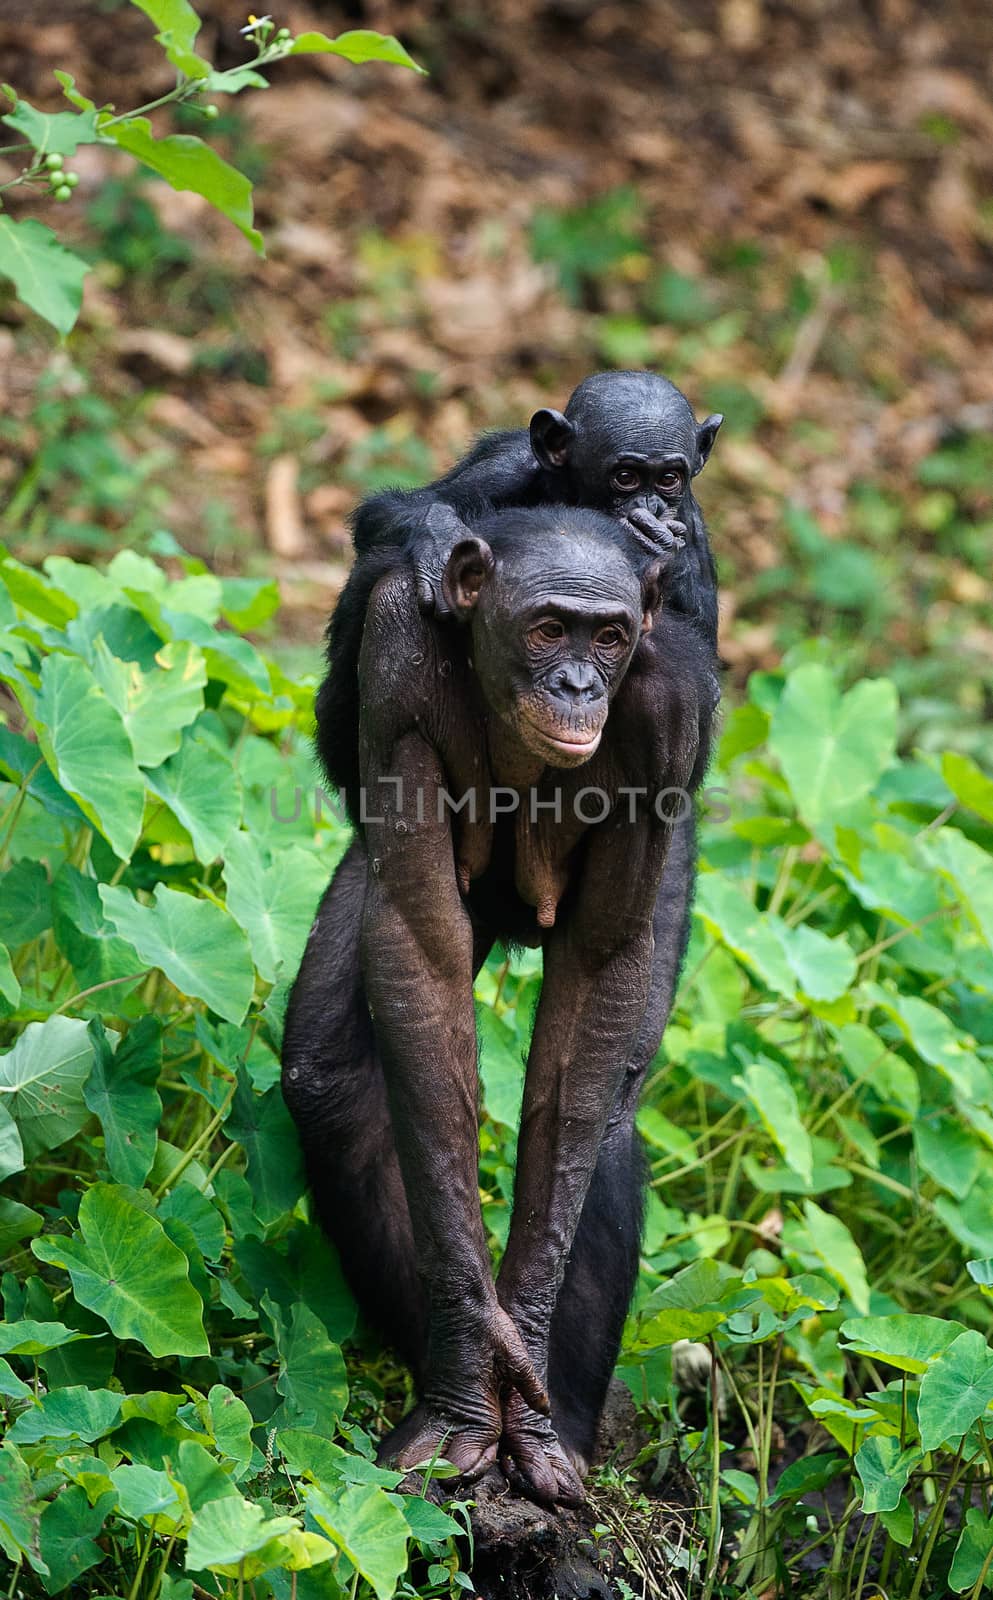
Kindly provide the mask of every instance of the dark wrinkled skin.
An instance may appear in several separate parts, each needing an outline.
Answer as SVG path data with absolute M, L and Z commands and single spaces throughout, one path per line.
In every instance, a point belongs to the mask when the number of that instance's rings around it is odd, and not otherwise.
M 283 1091 L 300 1133 L 317 1208 L 367 1318 L 385 1332 L 413 1366 L 420 1400 L 383 1446 L 382 1457 L 409 1471 L 440 1452 L 471 1482 L 499 1463 L 513 1488 L 542 1503 L 577 1504 L 637 1270 L 643 1177 L 634 1124 L 639 1087 L 660 1040 L 683 952 L 693 865 L 693 821 L 674 824 L 641 801 L 631 821 L 623 787 L 694 789 L 705 767 L 713 701 L 713 653 L 694 624 L 662 605 L 660 563 L 636 560 L 615 520 L 561 508 L 483 515 L 451 553 L 442 578 L 449 621 L 424 615 L 404 553 L 363 555 L 347 605 L 362 606 L 363 630 L 355 712 L 369 813 L 320 906 L 286 1014 Z M 497 938 L 543 946 L 545 976 L 526 1073 L 513 1214 L 505 1256 L 494 1285 L 479 1202 L 477 1045 L 472 979 Z M 534 790 L 547 808 L 489 820 L 492 787 Z M 606 791 L 609 815 L 590 825 L 575 817 L 574 796 L 586 787 Z M 439 788 L 458 798 L 472 786 L 478 795 L 477 816 L 436 809 Z M 563 797 L 559 821 L 546 805 L 556 788 Z

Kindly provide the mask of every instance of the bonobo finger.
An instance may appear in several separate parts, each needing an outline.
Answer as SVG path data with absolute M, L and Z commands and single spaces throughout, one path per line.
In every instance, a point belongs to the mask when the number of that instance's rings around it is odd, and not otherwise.
M 436 607 L 435 592 L 429 578 L 421 574 L 415 574 L 416 596 L 418 608 L 423 615 L 434 615 Z
M 515 1388 L 530 1407 L 543 1416 L 549 1416 L 551 1407 L 547 1394 L 519 1337 L 516 1333 L 509 1348 L 505 1350 L 502 1362 L 504 1379 Z

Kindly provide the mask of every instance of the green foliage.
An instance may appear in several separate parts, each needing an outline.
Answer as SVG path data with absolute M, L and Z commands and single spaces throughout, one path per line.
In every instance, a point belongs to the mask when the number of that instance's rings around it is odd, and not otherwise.
M 0 120 L 17 133 L 25 164 L 19 176 L 0 188 L 0 192 L 24 185 L 48 189 L 48 197 L 63 203 L 71 199 L 78 177 L 63 164 L 83 144 L 114 145 L 175 189 L 199 194 L 234 224 L 257 251 L 264 252 L 262 236 L 253 225 L 252 180 L 196 134 L 180 133 L 157 138 L 144 112 L 168 105 L 192 105 L 208 124 L 217 120 L 218 106 L 203 99 L 205 94 L 235 95 L 247 87 L 267 89 L 269 80 L 258 70 L 291 56 L 331 53 L 355 64 L 377 61 L 422 71 L 395 38 L 367 30 L 354 30 L 333 38 L 312 30 L 294 38 L 287 28 L 276 29 L 270 18 L 253 19 L 243 31 L 255 53 L 244 66 L 218 72 L 195 48 L 202 22 L 188 0 L 131 0 L 159 29 L 155 37 L 177 77 L 176 88 L 145 106 L 117 114 L 113 107 L 100 108 L 78 91 L 71 75 L 61 70 L 55 75 L 72 110 L 46 115 L 4 85 L 11 108 Z M 64 334 L 70 333 L 79 315 L 87 261 L 60 242 L 51 228 L 31 218 L 18 222 L 0 211 L 0 278 L 6 278 L 24 303 Z

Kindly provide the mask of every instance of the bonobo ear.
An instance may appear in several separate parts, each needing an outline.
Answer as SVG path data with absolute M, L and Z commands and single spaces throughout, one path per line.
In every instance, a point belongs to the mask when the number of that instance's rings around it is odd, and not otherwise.
M 706 418 L 702 423 L 698 424 L 696 438 L 697 452 L 696 461 L 693 468 L 692 476 L 696 476 L 703 468 L 709 457 L 718 432 L 724 420 L 724 416 L 720 414 L 713 414 Z
M 533 453 L 544 468 L 554 470 L 564 466 L 568 458 L 569 449 L 576 431 L 574 426 L 561 412 L 546 408 L 538 411 L 532 416 L 530 423 L 530 437 Z
M 442 580 L 442 590 L 444 598 L 451 611 L 462 620 L 467 620 L 475 606 L 484 583 L 495 567 L 494 556 L 488 544 L 483 540 L 468 536 L 455 545 L 447 562 Z
M 641 635 L 643 636 L 650 632 L 662 607 L 662 587 L 663 565 L 661 561 L 654 561 L 645 570 L 642 576 L 642 612 Z

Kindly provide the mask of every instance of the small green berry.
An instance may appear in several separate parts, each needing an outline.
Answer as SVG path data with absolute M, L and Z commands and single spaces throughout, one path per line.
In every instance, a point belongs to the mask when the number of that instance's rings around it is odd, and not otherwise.
M 59 154 L 53 153 L 45 156 L 45 166 L 50 171 L 57 171 L 63 167 L 63 157 Z
M 207 104 L 202 108 L 204 116 L 209 120 L 216 120 L 219 115 L 219 108 L 214 104 Z
M 75 189 L 79 182 L 79 175 L 75 172 L 70 171 L 63 174 L 64 185 L 71 189 Z
M 57 202 L 65 202 L 71 199 L 72 195 L 72 189 L 67 185 L 63 184 L 56 188 L 54 192 L 54 197 Z
M 290 28 L 283 27 L 278 30 L 275 37 L 277 43 L 284 43 L 291 39 L 292 36 Z

